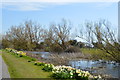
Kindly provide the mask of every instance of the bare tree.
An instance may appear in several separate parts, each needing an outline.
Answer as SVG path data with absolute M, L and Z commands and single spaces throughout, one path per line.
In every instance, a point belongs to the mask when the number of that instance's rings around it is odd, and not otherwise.
M 64 51 L 65 50 L 67 45 L 66 42 L 67 41 L 69 40 L 70 30 L 70 26 L 67 22 L 66 20 L 62 20 L 62 23 L 57 25 L 53 24 L 52 26 L 51 24 L 51 31 L 54 32 L 53 35 L 53 37 L 51 38 L 54 42 L 60 46 L 61 46 L 61 49 L 62 47 Z
M 89 28 L 87 24 L 85 27 L 86 27 L 89 34 L 91 33 L 94 35 L 90 36 L 90 34 L 88 37 L 84 37 L 84 38 L 81 36 L 77 36 L 80 38 L 85 39 L 88 43 L 95 45 L 93 43 L 96 43 L 97 44 L 97 48 L 98 48 L 106 52 L 108 54 L 104 54 L 110 57 L 108 58 L 112 58 L 110 59 L 120 62 L 120 57 L 119 59 L 120 55 L 120 44 L 118 42 L 117 38 L 115 37 L 115 33 L 111 30 L 110 29 L 110 23 L 104 20 L 100 20 L 99 22 L 90 23 L 93 25 L 90 27 Z M 91 38 L 92 36 L 92 43 L 90 43 L 91 42 L 87 39 Z M 86 34 L 83 32 L 82 32 L 82 33 Z
M 31 21 L 26 21 L 25 23 L 18 26 L 12 26 L 8 32 L 7 31 L 3 39 L 4 41 L 2 42 L 6 41 L 5 42 L 7 41 L 11 43 L 12 47 L 12 48 L 19 49 L 31 50 L 35 49 L 35 48 L 39 43 L 42 38 L 42 36 L 41 38 L 43 30 L 39 24 L 36 24 Z

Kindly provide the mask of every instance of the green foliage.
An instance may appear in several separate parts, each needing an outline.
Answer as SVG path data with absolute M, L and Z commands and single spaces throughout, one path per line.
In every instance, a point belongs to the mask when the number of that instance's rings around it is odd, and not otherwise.
M 42 70 L 49 72 L 52 71 L 52 70 L 54 66 L 53 64 L 46 64 L 44 65 Z
M 23 57 L 23 55 L 19 55 L 19 57 Z
M 32 58 L 31 61 L 36 61 L 38 59 Z
M 53 73 L 52 77 L 56 79 L 70 79 L 70 74 L 66 72 L 61 72 L 59 73 L 55 74 L 57 73 Z
M 12 43 L 5 39 L 2 39 L 2 47 L 3 49 L 9 47 L 13 46 L 12 45 Z
M 34 65 L 40 66 L 44 66 L 46 64 L 42 62 L 35 62 Z
M 42 66 L 42 70 L 49 72 L 52 71 L 52 70 L 54 66 L 53 64 L 48 64 L 43 62 L 37 61 L 33 64 L 39 66 Z
M 102 77 L 100 76 L 93 76 L 87 71 L 81 71 L 83 70 L 73 68 L 69 66 L 55 66 L 52 71 L 53 72 L 52 77 L 56 79 L 70 79 L 83 80 L 89 80 L 90 78 L 94 79 L 98 78 L 97 79 Z
M 28 62 L 31 62 L 29 59 Z

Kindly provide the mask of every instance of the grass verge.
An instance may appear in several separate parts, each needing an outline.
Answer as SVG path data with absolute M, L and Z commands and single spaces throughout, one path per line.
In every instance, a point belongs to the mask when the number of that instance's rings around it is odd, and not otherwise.
M 53 73 L 49 72 L 46 72 L 41 69 L 43 68 L 39 66 L 35 66 L 34 64 L 34 61 L 30 62 L 27 62 L 31 59 L 28 57 L 18 57 L 14 55 L 12 55 L 12 54 L 5 51 L 4 50 L 2 56 L 4 60 L 8 67 L 8 68 L 11 78 L 50 78 L 50 75 Z
M 0 55 L 2 55 L 1 51 L 0 50 Z

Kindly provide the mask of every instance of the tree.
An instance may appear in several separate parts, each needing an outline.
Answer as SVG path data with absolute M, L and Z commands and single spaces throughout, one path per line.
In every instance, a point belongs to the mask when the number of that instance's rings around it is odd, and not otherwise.
M 20 49 L 27 50 L 36 50 L 34 49 L 38 48 L 38 46 L 40 42 L 40 39 L 41 41 L 42 37 L 41 38 L 43 30 L 40 25 L 36 24 L 31 21 L 26 21 L 25 23 L 18 26 L 13 26 L 9 29 L 10 30 L 6 32 L 6 33 L 3 37 L 2 42 L 3 42 L 2 44 L 4 48 L 9 47 L 14 48 L 20 50 Z
M 70 30 L 70 24 L 67 24 L 66 20 L 63 19 L 61 24 L 56 25 L 58 26 L 53 26 L 53 30 L 55 34 L 54 36 L 55 38 L 54 42 L 55 41 L 60 47 L 61 45 L 61 49 L 62 47 L 64 51 L 65 50 L 67 46 L 68 45 L 64 42 L 67 42 L 69 40 Z
M 73 46 L 77 46 L 77 40 L 69 40 L 68 43 Z
M 41 46 L 40 42 L 43 41 L 44 43 L 44 48 L 46 47 L 47 47 L 47 51 L 50 47 L 50 46 L 54 45 L 53 44 L 58 46 L 64 50 L 66 49 L 67 45 L 67 43 L 65 43 L 69 40 L 70 30 L 70 26 L 67 22 L 67 21 L 63 19 L 62 21 L 63 22 L 56 25 L 54 24 L 50 25 L 50 26 L 49 30 L 45 29 L 43 29 L 42 30 L 41 25 L 34 23 L 30 20 L 29 21 L 25 21 L 24 23 L 17 26 L 13 26 L 8 30 L 10 31 L 7 31 L 2 41 L 3 41 L 3 44 L 1 44 L 5 47 L 3 48 L 9 47 L 14 48 L 18 50 L 22 49 L 25 50 L 30 50 L 30 51 L 39 49 L 40 48 L 43 48 L 43 46 L 41 47 Z
M 66 43 L 69 39 L 70 31 L 70 24 L 68 24 L 66 20 L 64 20 L 63 18 L 62 23 L 55 25 L 57 24 L 51 24 L 49 30 L 45 32 L 46 36 L 45 34 L 45 40 L 44 38 L 45 43 L 49 46 L 51 46 L 52 49 L 53 44 L 56 45 L 58 46 L 56 47 L 60 47 L 63 51 L 67 48 L 68 44 Z
M 88 29 L 91 29 L 87 32 L 91 31 L 91 33 L 93 33 L 92 39 L 92 43 L 91 43 L 88 41 L 89 44 L 92 44 L 96 47 L 106 52 L 107 54 L 105 54 L 105 55 L 109 54 L 109 58 L 111 58 L 111 59 L 116 61 L 119 62 L 120 62 L 120 57 L 119 59 L 120 55 L 120 45 L 116 37 L 115 33 L 111 30 L 110 29 L 110 23 L 104 20 L 100 20 L 99 22 L 90 23 L 92 24 L 91 28 Z M 88 40 L 89 37 L 84 37 L 85 40 Z M 78 37 L 83 39 L 82 36 L 78 36 Z M 87 24 L 86 27 L 87 28 L 88 28 Z
M 84 48 L 85 46 L 86 45 L 82 42 L 77 42 L 77 44 L 80 48 Z

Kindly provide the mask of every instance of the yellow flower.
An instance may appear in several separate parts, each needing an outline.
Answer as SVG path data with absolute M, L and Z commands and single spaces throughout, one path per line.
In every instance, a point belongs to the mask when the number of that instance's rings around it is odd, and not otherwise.
M 76 73 L 80 73 L 80 69 L 78 69 L 77 68 Z
M 70 75 L 73 75 L 72 71 L 71 73 L 70 71 Z
M 79 73 L 78 76 L 81 76 L 81 73 Z
M 99 74 L 98 77 L 98 78 L 102 78 Z
M 25 54 L 23 51 L 21 55 L 26 56 L 26 52 Z
M 94 78 L 91 74 L 89 77 L 90 78 Z

